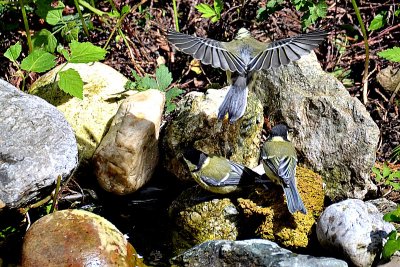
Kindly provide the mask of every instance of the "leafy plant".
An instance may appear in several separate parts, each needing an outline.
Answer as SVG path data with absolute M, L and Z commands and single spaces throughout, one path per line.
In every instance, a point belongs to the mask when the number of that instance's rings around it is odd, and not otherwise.
M 26 78 L 30 72 L 36 72 L 41 73 L 49 70 L 56 65 L 56 56 L 43 50 L 35 50 L 31 53 L 19 63 L 18 60 L 22 50 L 21 44 L 18 41 L 17 43 L 9 47 L 4 54 L 18 69 L 19 74 L 23 80 L 23 84 L 22 89 L 24 89 Z M 88 63 L 104 59 L 106 52 L 105 50 L 88 42 L 81 43 L 73 40 L 70 45 L 70 52 L 64 48 L 60 49 L 60 52 L 64 57 L 68 63 Z M 58 82 L 59 88 L 70 95 L 83 99 L 83 82 L 79 74 L 76 70 L 70 69 L 62 71 L 62 67 L 57 74 L 61 76 Z
M 369 31 L 377 30 L 381 28 L 385 25 L 385 16 L 387 12 L 385 11 L 386 12 L 382 12 L 375 16 L 371 22 L 368 28 Z
M 375 180 L 379 183 L 390 186 L 395 190 L 400 190 L 400 170 L 393 171 L 387 164 L 386 161 L 381 169 L 376 167 L 371 168 L 373 169 L 372 170 L 375 175 Z
M 150 89 L 156 89 L 166 93 L 166 112 L 169 113 L 173 111 L 176 107 L 176 106 L 172 101 L 177 97 L 183 93 L 184 91 L 176 87 L 171 87 L 173 88 L 168 89 L 172 81 L 172 75 L 168 69 L 165 65 L 161 65 L 156 69 L 155 78 L 152 78 L 148 73 L 143 77 L 139 76 L 136 71 L 132 70 L 132 76 L 134 77 L 134 81 L 127 82 L 126 88 L 136 90 L 142 91 Z
M 314 23 L 320 18 L 326 17 L 328 7 L 325 0 L 316 0 L 318 1 L 310 0 L 291 0 L 291 3 L 295 6 L 296 10 L 303 12 L 302 18 L 301 19 L 303 28 L 307 28 L 313 23 Z M 282 8 L 282 5 L 286 2 L 283 0 L 272 0 L 267 2 L 266 6 L 261 8 L 257 12 L 257 19 L 262 20 L 267 18 L 269 14 L 271 14 L 276 11 Z
M 203 18 L 210 18 L 212 23 L 214 23 L 220 20 L 221 18 L 221 14 L 223 7 L 223 1 L 219 0 L 214 0 L 213 5 L 213 7 L 208 4 L 204 3 L 199 4 L 194 7 L 201 13 Z
M 389 260 L 390 258 L 395 252 L 400 250 L 400 239 L 397 230 L 393 230 L 393 231 L 389 233 L 387 241 L 383 247 L 382 252 L 382 258 L 385 260 Z M 397 208 L 397 209 L 384 215 L 383 219 L 388 222 L 394 222 L 399 223 L 400 221 L 400 207 Z
M 396 161 L 400 159 L 400 145 L 399 145 L 395 147 L 392 152 L 391 156 L 391 160 L 395 160 Z
M 394 47 L 389 49 L 388 49 L 378 52 L 378 56 L 379 56 L 387 60 L 394 62 L 400 62 L 400 47 Z

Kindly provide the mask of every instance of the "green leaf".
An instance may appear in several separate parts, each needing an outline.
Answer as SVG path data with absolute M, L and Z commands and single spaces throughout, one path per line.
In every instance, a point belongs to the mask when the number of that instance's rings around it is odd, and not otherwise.
M 62 12 L 65 6 L 61 1 L 57 1 L 57 6 L 53 7 L 52 4 L 53 0 L 39 0 L 41 1 L 36 1 L 37 8 L 36 10 L 36 14 L 40 17 L 44 19 L 47 23 L 51 25 L 55 25 L 60 21 L 62 20 Z
M 102 60 L 105 58 L 106 50 L 100 47 L 96 46 L 89 42 L 87 42 L 81 43 L 76 41 L 72 41 L 70 45 L 71 52 L 70 59 L 69 63 L 87 63 Z
M 217 15 L 215 11 L 210 5 L 203 3 L 199 4 L 194 7 L 201 13 L 202 13 L 202 17 L 206 18 L 210 18 Z
M 174 99 L 178 96 L 182 94 L 183 92 L 184 94 L 184 90 L 180 89 L 176 87 L 174 87 L 172 88 L 166 92 L 166 102 L 169 102 Z
M 35 50 L 30 54 L 27 57 L 21 61 L 21 68 L 24 70 L 31 72 L 37 72 L 39 73 L 44 72 L 54 67 L 56 64 L 55 60 L 56 58 L 55 56 L 49 53 L 42 50 Z
M 385 260 L 389 260 L 392 255 L 397 251 L 400 250 L 400 240 L 398 239 L 394 239 L 396 240 L 389 239 L 385 244 L 382 251 L 382 258 Z
M 378 56 L 379 56 L 387 60 L 394 62 L 400 62 L 400 47 L 392 47 L 394 48 L 384 50 L 380 52 L 378 52 Z
M 156 80 L 147 75 L 144 76 L 146 77 L 141 78 L 138 83 L 138 88 L 142 90 L 153 89 L 158 89 L 158 85 Z
M 376 15 L 371 22 L 368 28 L 369 31 L 377 30 L 383 27 L 385 23 L 384 15 L 382 13 L 377 15 Z
M 392 170 L 388 167 L 386 163 L 384 163 L 383 170 L 382 169 L 382 174 L 383 178 L 387 178 L 392 172 Z
M 70 56 L 68 52 L 65 48 L 61 48 L 58 52 L 62 54 L 67 61 L 70 61 Z
M 16 63 L 17 58 L 20 56 L 22 49 L 22 47 L 20 43 L 18 41 L 17 43 L 9 47 L 3 55 L 11 61 L 15 63 Z
M 220 15 L 223 9 L 223 1 L 219 0 L 214 0 L 214 8 L 215 12 L 218 16 L 219 18 L 220 16 Z
M 161 65 L 157 68 L 156 73 L 156 78 L 158 85 L 158 89 L 162 91 L 165 91 L 171 83 L 173 79 L 172 80 L 172 75 L 169 71 L 167 67 L 165 65 Z
M 69 69 L 64 71 L 59 72 L 59 76 L 60 76 L 58 83 L 59 87 L 65 92 L 71 95 L 80 99 L 83 99 L 83 82 L 79 74 L 76 70 L 73 69 Z
M 394 13 L 394 14 L 396 17 L 400 15 L 400 9 L 397 9 Z
M 400 222 L 400 207 L 397 207 L 397 209 L 384 215 L 383 218 L 385 221 L 390 222 Z
M 126 5 L 122 7 L 121 12 L 121 16 L 129 12 L 130 10 L 130 6 L 128 5 Z
M 73 40 L 77 41 L 78 40 L 78 36 L 81 28 L 77 24 L 75 21 L 70 21 L 72 22 L 68 22 L 62 29 L 61 32 L 61 36 L 68 42 L 72 42 Z
M 34 49 L 41 49 L 50 53 L 54 53 L 55 50 L 57 46 L 57 40 L 51 32 L 46 29 L 42 29 L 41 31 L 35 34 L 32 40 Z
M 379 182 L 381 181 L 383 177 L 382 177 L 380 169 L 379 169 L 375 167 L 374 168 L 373 166 L 372 171 L 376 176 L 375 179 L 378 183 Z

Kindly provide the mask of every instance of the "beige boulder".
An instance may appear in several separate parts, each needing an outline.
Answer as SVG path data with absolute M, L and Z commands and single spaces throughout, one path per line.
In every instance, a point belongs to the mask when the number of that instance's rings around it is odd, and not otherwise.
M 158 143 L 160 127 L 165 101 L 165 94 L 157 90 L 151 89 L 146 91 L 138 93 L 127 98 L 121 105 L 111 124 L 110 129 L 104 137 L 94 154 L 93 158 L 95 169 L 95 173 L 100 184 L 105 190 L 121 195 L 128 194 L 134 192 L 144 185 L 151 177 L 158 162 L 159 154 Z

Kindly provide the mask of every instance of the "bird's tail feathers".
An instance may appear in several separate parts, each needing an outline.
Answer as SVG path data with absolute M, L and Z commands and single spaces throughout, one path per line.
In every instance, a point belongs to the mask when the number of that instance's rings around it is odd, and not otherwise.
M 287 205 L 289 212 L 293 214 L 295 211 L 299 211 L 304 214 L 308 213 L 307 212 L 307 211 L 297 189 L 296 185 L 294 180 L 290 180 L 288 184 L 287 185 L 283 185 L 283 189 L 286 197 L 287 203 Z
M 233 123 L 243 116 L 245 112 L 247 101 L 248 90 L 247 86 L 243 87 L 235 85 L 230 86 L 229 90 L 224 99 L 218 110 L 218 119 L 221 120 L 225 117 L 226 113 L 228 113 L 230 123 Z

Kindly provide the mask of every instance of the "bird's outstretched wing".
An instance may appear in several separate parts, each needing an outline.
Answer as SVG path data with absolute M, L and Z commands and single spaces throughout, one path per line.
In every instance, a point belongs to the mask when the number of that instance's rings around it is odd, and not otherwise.
M 264 69 L 276 68 L 282 65 L 286 65 L 293 61 L 299 60 L 301 56 L 309 54 L 313 49 L 317 48 L 320 43 L 324 40 L 327 35 L 327 32 L 320 30 L 308 33 L 302 34 L 292 37 L 275 41 L 268 44 L 265 50 L 256 55 L 249 63 L 247 67 L 247 71 L 255 71 L 259 70 Z
M 212 39 L 206 38 L 197 37 L 169 30 L 167 33 L 167 37 L 168 41 L 174 45 L 177 49 L 187 54 L 191 55 L 195 58 L 199 60 L 204 64 L 211 65 L 215 68 L 220 68 L 224 70 L 228 70 L 232 72 L 244 73 L 246 70 L 246 65 L 241 58 L 234 54 L 230 52 L 225 48 L 223 47 L 221 42 Z

